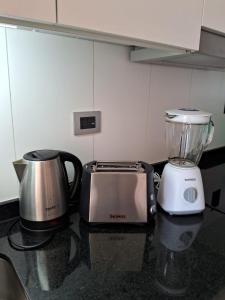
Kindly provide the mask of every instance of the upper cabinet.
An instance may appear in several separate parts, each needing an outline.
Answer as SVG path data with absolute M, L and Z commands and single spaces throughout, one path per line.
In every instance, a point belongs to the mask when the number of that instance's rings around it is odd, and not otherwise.
M 56 21 L 56 1 L 54 0 L 4 0 L 0 0 L 0 16 L 6 17 L 10 17 L 19 19 L 35 21 L 41 21 L 49 23 L 55 23 Z
M 58 24 L 72 26 L 78 29 L 126 38 L 130 38 L 134 41 L 141 41 L 157 43 L 187 49 L 199 50 L 199 44 L 201 25 L 203 6 L 203 0 L 172 0 L 168 1 L 162 0 L 100 0 L 57 0 L 58 14 Z
M 219 32 L 225 33 L 225 1 L 223 0 L 205 0 L 204 8 L 203 19 L 202 25 L 207 28 L 218 31 Z

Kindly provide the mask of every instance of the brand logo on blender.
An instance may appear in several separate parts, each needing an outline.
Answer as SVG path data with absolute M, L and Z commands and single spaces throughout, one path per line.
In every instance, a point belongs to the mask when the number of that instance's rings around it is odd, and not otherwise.
M 185 178 L 185 181 L 196 181 L 196 178 Z

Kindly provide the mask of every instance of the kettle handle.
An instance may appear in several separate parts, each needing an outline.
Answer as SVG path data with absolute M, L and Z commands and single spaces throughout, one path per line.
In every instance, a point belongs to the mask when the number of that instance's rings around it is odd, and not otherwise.
M 67 179 L 68 180 L 68 178 L 67 172 L 65 166 L 65 162 L 70 162 L 73 164 L 74 170 L 74 176 L 71 187 L 69 188 L 70 194 L 70 200 L 73 200 L 75 197 L 77 191 L 81 182 L 82 174 L 83 169 L 81 161 L 75 156 L 74 155 L 67 152 L 61 151 L 60 152 L 60 157 L 62 164 L 63 162 L 63 167 L 65 171 Z M 69 181 L 68 181 L 68 185 L 69 185 Z

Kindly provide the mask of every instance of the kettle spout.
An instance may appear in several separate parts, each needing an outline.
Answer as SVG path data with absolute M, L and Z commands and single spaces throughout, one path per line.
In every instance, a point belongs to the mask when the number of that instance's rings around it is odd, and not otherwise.
M 19 181 L 21 182 L 23 177 L 24 172 L 27 165 L 27 162 L 23 159 L 19 159 L 21 160 L 14 161 L 13 164 L 15 171 L 17 175 Z

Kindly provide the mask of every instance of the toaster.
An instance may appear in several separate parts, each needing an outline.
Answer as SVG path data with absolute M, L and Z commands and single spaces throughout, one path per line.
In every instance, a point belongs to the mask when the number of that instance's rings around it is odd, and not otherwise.
M 156 204 L 154 192 L 153 175 L 153 167 L 147 163 L 141 161 L 135 162 L 113 162 L 93 161 L 83 165 L 80 213 L 82 218 L 89 223 L 148 223 L 156 210 Z

